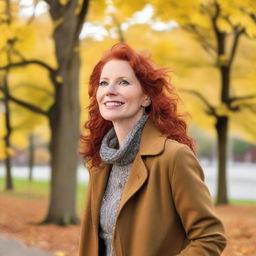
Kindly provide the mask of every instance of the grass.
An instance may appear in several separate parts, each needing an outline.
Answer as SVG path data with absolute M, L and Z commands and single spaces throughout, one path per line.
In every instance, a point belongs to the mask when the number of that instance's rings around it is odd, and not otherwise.
M 0 196 L 9 196 L 17 198 L 32 200 L 40 199 L 47 200 L 48 200 L 49 194 L 50 183 L 47 181 L 35 180 L 31 182 L 29 180 L 25 179 L 17 178 L 13 179 L 14 189 L 13 191 L 6 191 L 4 190 L 5 184 L 4 185 L 5 179 L 2 177 L 0 177 L 0 192 L 1 190 Z M 84 205 L 87 187 L 87 185 L 85 184 L 78 184 L 77 191 L 77 211 L 80 213 Z
M 230 199 L 229 202 L 230 200 L 230 204 L 239 205 L 256 205 L 256 200 L 244 200 L 238 199 L 240 200 L 236 199 Z
M 18 198 L 33 200 L 38 199 L 42 199 L 47 200 L 49 195 L 49 189 L 50 183 L 47 181 L 43 181 L 35 180 L 32 182 L 30 182 L 26 179 L 15 178 L 13 181 L 14 183 L 15 190 L 13 191 L 4 191 L 4 179 L 2 176 L 0 179 L 0 184 L 1 196 L 12 196 Z M 83 210 L 86 195 L 87 185 L 85 184 L 78 184 L 77 191 L 77 210 L 79 213 Z M 230 199 L 230 204 L 239 205 L 256 205 L 256 200 L 242 200 Z

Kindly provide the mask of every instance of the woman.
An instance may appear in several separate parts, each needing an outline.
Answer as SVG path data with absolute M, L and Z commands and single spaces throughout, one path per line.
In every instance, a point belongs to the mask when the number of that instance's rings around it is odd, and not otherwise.
M 166 69 L 158 68 L 146 57 L 130 48 L 127 44 L 117 43 L 102 58 L 95 67 L 91 75 L 89 93 L 91 101 L 89 107 L 89 119 L 85 126 L 89 130 L 89 134 L 80 137 L 84 145 L 82 154 L 87 162 L 90 176 L 87 201 L 83 222 L 80 245 L 80 256 L 113 256 L 175 256 L 216 256 L 221 254 L 226 242 L 222 224 L 215 214 L 209 193 L 204 181 L 203 171 L 194 154 L 194 146 L 193 141 L 187 134 L 187 126 L 181 115 L 177 113 L 178 97 L 173 87 L 169 83 Z

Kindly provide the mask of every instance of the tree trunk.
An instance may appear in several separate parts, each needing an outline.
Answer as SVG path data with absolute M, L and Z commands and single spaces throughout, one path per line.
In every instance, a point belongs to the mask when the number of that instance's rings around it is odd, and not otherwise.
M 33 180 L 33 174 L 34 158 L 34 149 L 35 151 L 34 144 L 34 136 L 32 132 L 29 136 L 29 181 L 32 182 Z
M 6 157 L 4 161 L 6 170 L 6 178 L 5 189 L 8 190 L 12 190 L 14 189 L 11 172 L 11 167 L 10 148 L 11 148 L 10 141 L 11 132 L 12 132 L 10 121 L 10 111 L 9 100 L 6 96 L 4 100 L 5 112 L 5 119 L 6 133 L 4 137 L 5 147 L 5 155 Z M 8 83 L 8 75 L 9 71 L 8 69 L 4 75 L 4 90 L 6 94 L 4 95 L 8 95 L 9 94 Z
M 6 157 L 4 160 L 6 172 L 6 178 L 5 189 L 8 190 L 12 190 L 14 189 L 11 172 L 11 164 L 10 151 L 9 153 L 10 147 L 10 137 L 11 133 L 10 120 L 10 116 L 9 103 L 8 99 L 5 99 L 5 107 L 6 131 L 6 135 L 4 136 L 5 148 L 5 153 Z
M 5 189 L 8 190 L 13 190 L 14 188 L 12 179 L 11 170 L 11 160 L 7 152 L 7 156 L 4 161 L 5 162 L 6 174 L 6 178 Z M 6 149 L 8 149 L 8 145 L 6 145 Z
M 216 203 L 219 204 L 228 204 L 227 183 L 226 171 L 227 167 L 227 154 L 228 132 L 228 125 L 229 117 L 225 115 L 221 116 L 219 116 L 218 115 L 216 124 L 218 149 L 218 184 L 217 199 Z M 229 100 L 230 77 L 230 66 L 220 66 L 221 82 L 222 87 L 221 88 L 221 103 L 226 105 Z
M 227 144 L 228 124 L 228 118 L 226 117 L 219 117 L 217 120 L 216 124 L 218 143 L 218 180 L 217 199 L 216 203 L 219 204 L 228 204 L 227 185 L 226 171 L 227 155 Z
M 80 61 L 79 52 L 77 51 L 78 43 L 73 46 L 73 40 L 77 18 L 75 15 L 75 9 L 76 5 L 70 5 L 63 21 L 55 30 L 53 36 L 55 44 L 56 54 L 59 71 L 58 75 L 62 78 L 62 84 L 56 87 L 56 100 L 51 112 L 50 119 L 51 135 L 52 135 L 50 148 L 51 154 L 51 164 L 52 168 L 51 179 L 50 204 L 47 216 L 44 222 L 54 222 L 63 225 L 74 224 L 78 224 L 79 220 L 76 215 L 76 197 L 77 175 L 78 153 L 79 125 L 79 114 L 80 110 L 79 99 L 79 77 Z M 50 12 L 53 20 L 64 16 L 57 17 L 62 14 L 58 8 L 54 9 L 53 6 Z
M 7 96 L 9 93 L 8 81 L 9 69 L 7 69 L 5 74 L 4 75 L 4 84 L 3 84 L 5 95 L 4 103 L 5 109 L 5 118 L 6 134 L 4 137 L 5 147 L 5 151 L 6 159 L 5 157 L 6 177 L 6 182 L 5 189 L 8 190 L 13 190 L 14 187 L 13 184 L 11 172 L 11 168 L 10 147 L 10 138 L 12 130 L 11 127 L 10 115 L 11 115 L 10 111 L 9 100 Z M 8 26 L 10 25 L 12 20 L 11 11 L 11 4 L 10 0 L 6 0 L 6 5 L 5 12 L 7 16 L 7 22 Z M 11 54 L 9 46 L 10 46 L 10 42 L 8 40 L 7 57 L 8 63 L 11 63 Z

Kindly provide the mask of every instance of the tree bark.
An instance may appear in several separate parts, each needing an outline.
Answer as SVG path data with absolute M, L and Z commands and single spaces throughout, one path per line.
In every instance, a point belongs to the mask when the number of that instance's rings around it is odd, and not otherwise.
M 14 188 L 11 171 L 11 165 L 10 150 L 11 146 L 10 142 L 10 138 L 12 131 L 10 117 L 11 113 L 10 110 L 10 106 L 8 97 L 5 95 L 8 95 L 9 91 L 8 82 L 8 78 L 9 70 L 6 70 L 6 72 L 4 75 L 4 81 L 3 85 L 5 94 L 4 100 L 5 114 L 5 119 L 6 133 L 4 137 L 5 147 L 5 158 L 4 160 L 6 172 L 6 176 L 5 189 L 8 190 L 13 190 Z
M 228 133 L 228 128 L 229 116 L 218 116 L 216 123 L 217 138 L 218 148 L 218 182 L 217 199 L 216 204 L 228 204 L 227 181 L 227 155 Z M 226 65 L 220 65 L 221 85 L 221 103 L 227 105 L 229 101 L 230 76 L 230 65 L 224 66 Z M 225 53 L 224 45 L 222 50 L 221 48 L 221 54 Z M 219 45 L 225 44 L 225 39 L 222 43 Z
M 6 157 L 4 161 L 5 162 L 6 174 L 6 180 L 5 189 L 8 190 L 12 190 L 14 189 L 11 172 L 11 162 L 10 153 L 9 151 L 11 146 L 10 143 L 10 138 L 12 130 L 11 127 L 10 115 L 11 115 L 10 111 L 10 107 L 9 100 L 7 96 L 9 93 L 8 81 L 9 69 L 7 69 L 4 75 L 3 83 L 5 98 L 4 96 L 5 115 L 5 119 L 6 133 L 4 137 L 5 147 L 5 153 Z M 11 13 L 10 0 L 6 0 L 6 7 L 5 12 L 7 16 L 7 24 L 10 25 L 11 23 L 12 18 Z M 8 41 L 7 56 L 8 63 L 11 63 L 11 55 L 9 46 L 9 42 Z
M 29 177 L 28 177 L 30 182 L 34 181 L 33 180 L 33 174 L 34 158 L 34 153 L 35 149 L 34 144 L 34 136 L 32 132 L 29 136 L 29 164 L 28 162 L 29 166 Z
M 77 18 L 75 14 L 76 1 L 73 1 L 65 12 L 63 21 L 55 30 L 53 36 L 55 45 L 57 61 L 59 69 L 58 75 L 62 80 L 61 86 L 55 86 L 55 96 L 56 100 L 51 110 L 50 117 L 50 124 L 52 135 L 50 147 L 52 172 L 51 175 L 51 180 L 50 203 L 47 216 L 44 222 L 54 222 L 62 225 L 75 224 L 80 223 L 76 213 L 76 197 L 77 175 L 78 153 L 79 125 L 79 114 L 80 110 L 79 99 L 79 82 L 80 60 L 79 52 L 77 51 L 78 43 L 73 44 L 75 29 L 77 22 Z M 59 6 L 52 5 L 50 11 L 53 21 L 63 17 L 63 13 Z
M 227 145 L 228 125 L 228 118 L 224 116 L 220 116 L 222 117 L 218 117 L 216 124 L 217 136 L 217 140 L 218 146 L 217 144 L 218 152 L 218 175 L 217 182 L 218 186 L 217 193 L 217 198 L 216 203 L 219 204 L 228 204 L 227 183 L 226 171 L 227 167 L 227 160 L 226 162 L 227 156 Z

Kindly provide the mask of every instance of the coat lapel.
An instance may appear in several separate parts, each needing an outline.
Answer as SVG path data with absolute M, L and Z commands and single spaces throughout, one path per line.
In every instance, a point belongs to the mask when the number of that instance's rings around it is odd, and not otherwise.
M 119 207 L 118 216 L 119 214 L 126 203 L 142 186 L 147 179 L 148 175 L 148 172 L 146 167 L 140 155 L 138 153 L 137 155 L 132 166 L 132 168 L 126 184 L 125 187 Z
M 152 121 L 149 119 L 146 124 L 143 130 L 140 144 L 140 148 L 138 153 L 135 159 L 127 182 L 124 189 L 119 207 L 118 216 L 121 211 L 130 198 L 143 186 L 148 177 L 149 173 L 145 164 L 141 156 L 153 155 L 157 155 L 161 153 L 164 149 L 165 139 L 166 141 L 166 136 L 163 136 L 158 129 L 154 126 Z

